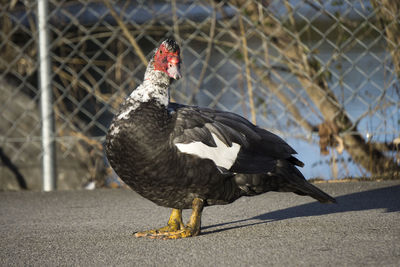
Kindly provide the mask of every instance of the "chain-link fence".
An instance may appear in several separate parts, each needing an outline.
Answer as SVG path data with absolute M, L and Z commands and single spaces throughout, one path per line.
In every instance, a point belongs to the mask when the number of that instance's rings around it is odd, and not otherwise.
M 183 60 L 183 78 L 173 84 L 172 97 L 176 102 L 206 106 L 238 113 L 261 126 L 281 135 L 299 152 L 299 156 L 306 164 L 304 171 L 307 177 L 339 178 L 359 176 L 391 177 L 399 171 L 400 93 L 399 85 L 400 69 L 400 5 L 395 1 L 347 1 L 343 0 L 321 1 L 296 0 L 278 1 L 267 0 L 205 1 L 198 0 L 148 1 L 121 1 L 49 0 L 48 24 L 50 43 L 51 74 L 55 123 L 56 156 L 58 188 L 79 188 L 92 181 L 98 185 L 118 186 L 118 180 L 107 166 L 103 148 L 104 137 L 113 115 L 126 95 L 141 83 L 148 59 L 153 49 L 166 37 L 173 37 L 181 44 Z M 1 160 L 0 181 L 2 189 L 41 189 L 41 122 L 39 108 L 37 1 L 2 0 L 0 12 L 0 114 Z

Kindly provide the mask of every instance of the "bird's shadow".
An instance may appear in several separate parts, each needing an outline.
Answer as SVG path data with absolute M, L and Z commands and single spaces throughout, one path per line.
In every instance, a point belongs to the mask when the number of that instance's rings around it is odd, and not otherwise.
M 289 219 L 298 217 L 315 216 L 353 211 L 359 211 L 377 209 L 383 209 L 387 212 L 400 212 L 400 185 L 366 191 L 354 193 L 336 197 L 338 204 L 322 204 L 318 202 L 314 202 L 274 211 L 269 212 L 245 219 L 221 223 L 202 227 L 202 234 L 209 234 L 239 228 L 260 224 L 264 224 L 269 222 Z M 212 230 L 212 228 L 217 228 L 219 229 Z

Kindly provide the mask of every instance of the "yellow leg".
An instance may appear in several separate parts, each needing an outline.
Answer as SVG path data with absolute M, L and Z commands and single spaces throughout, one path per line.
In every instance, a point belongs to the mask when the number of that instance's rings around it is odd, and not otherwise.
M 189 237 L 196 236 L 200 234 L 201 220 L 201 216 L 204 205 L 204 200 L 197 198 L 195 198 L 192 203 L 192 213 L 190 217 L 189 221 L 185 227 L 182 222 L 182 217 L 181 210 L 173 209 L 167 226 L 156 230 L 152 230 L 141 232 L 135 234 L 136 237 L 145 237 L 165 239 L 176 239 Z
M 161 233 L 178 231 L 179 230 L 183 228 L 184 226 L 182 219 L 182 210 L 178 209 L 172 209 L 172 210 L 167 226 L 163 227 L 159 229 L 154 229 L 135 233 L 134 236 L 137 237 L 156 236 Z
M 192 236 L 196 236 L 200 233 L 201 223 L 201 217 L 204 204 L 202 199 L 196 198 L 193 200 L 192 207 L 192 213 L 190 217 L 189 221 L 185 227 L 193 230 L 192 234 L 194 235 Z
M 159 234 L 158 237 L 154 237 L 152 238 L 172 239 L 176 239 L 189 237 L 196 236 L 200 234 L 201 222 L 201 217 L 204 204 L 204 200 L 197 198 L 195 198 L 192 203 L 192 213 L 190 217 L 189 221 L 186 226 L 177 231 L 174 231 L 162 233 Z

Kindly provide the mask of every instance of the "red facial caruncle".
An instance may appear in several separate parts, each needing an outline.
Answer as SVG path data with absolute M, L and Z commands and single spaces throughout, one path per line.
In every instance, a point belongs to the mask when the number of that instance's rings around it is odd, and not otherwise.
M 181 64 L 180 56 L 180 52 L 179 48 L 174 50 L 172 46 L 165 42 L 163 42 L 155 54 L 154 59 L 154 69 L 157 70 L 165 72 L 168 76 L 172 78 L 177 80 L 181 78 L 182 76 L 180 72 L 180 62 Z

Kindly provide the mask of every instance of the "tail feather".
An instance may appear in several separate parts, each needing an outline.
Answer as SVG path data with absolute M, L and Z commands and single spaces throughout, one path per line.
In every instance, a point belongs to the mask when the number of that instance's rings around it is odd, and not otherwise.
M 302 195 L 308 195 L 312 197 L 322 203 L 337 203 L 337 201 L 332 197 L 318 188 L 307 181 L 299 170 L 289 162 L 285 160 L 278 160 L 276 168 L 276 175 L 285 178 L 286 183 L 285 188 L 287 191 L 291 191 L 297 194 Z
M 235 189 L 229 198 L 231 202 L 241 196 L 252 196 L 264 193 L 269 191 L 288 192 L 293 192 L 299 195 L 305 195 L 310 196 L 322 203 L 336 203 L 335 199 L 307 181 L 299 170 L 295 166 L 292 159 L 287 160 L 277 160 L 275 169 L 267 174 L 236 174 L 233 181 L 235 185 Z
M 337 203 L 336 199 L 335 199 L 315 186 L 306 181 L 305 181 L 301 187 L 298 187 L 296 191 L 293 192 L 300 195 L 308 195 L 312 197 L 322 203 Z

